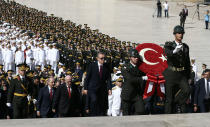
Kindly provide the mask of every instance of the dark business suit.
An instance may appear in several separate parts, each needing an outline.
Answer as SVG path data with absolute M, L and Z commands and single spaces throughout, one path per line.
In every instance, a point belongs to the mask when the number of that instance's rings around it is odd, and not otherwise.
M 179 53 L 174 54 L 173 51 L 176 47 L 177 45 L 174 40 L 173 42 L 166 42 L 164 47 L 166 56 L 167 56 L 168 67 L 163 73 L 164 77 L 166 81 L 165 90 L 166 88 L 166 96 L 165 109 L 165 113 L 172 113 L 173 106 L 176 105 L 173 103 L 177 103 L 182 106 L 181 107 L 182 112 L 186 112 L 186 107 L 185 103 L 188 98 L 190 94 L 190 89 L 188 81 L 190 79 L 191 69 L 189 54 L 189 48 L 187 44 L 183 43 L 183 50 L 178 52 Z M 179 71 L 171 69 L 173 68 L 179 68 L 183 69 Z M 181 90 L 178 93 L 175 89 Z M 174 97 L 175 95 L 175 99 Z
M 88 69 L 87 71 L 87 75 L 85 80 L 84 89 L 87 90 L 88 90 L 88 96 L 90 111 L 90 115 L 93 116 L 101 116 L 105 115 L 108 108 L 108 90 L 111 90 L 111 76 L 110 71 L 105 63 L 103 66 L 102 72 L 102 76 L 100 77 L 99 69 L 98 64 L 97 62 L 90 64 Z
M 79 116 L 80 110 L 80 96 L 79 92 L 77 88 L 73 83 L 70 88 L 71 88 L 71 95 L 69 98 L 69 94 L 66 84 L 63 84 L 57 87 L 56 91 L 53 103 L 53 109 L 56 109 L 60 117 L 74 117 Z
M 183 29 L 185 24 L 186 18 L 188 15 L 188 9 L 185 10 L 184 8 L 180 13 L 179 15 L 180 17 L 180 25 L 181 27 L 182 25 Z
M 203 77 L 201 80 L 200 78 L 199 82 L 198 80 L 195 86 L 194 102 L 194 105 L 195 103 L 198 107 L 199 105 L 200 112 L 207 112 L 209 111 L 209 107 L 210 105 L 209 100 L 205 98 L 207 93 L 206 94 L 205 81 Z M 207 82 L 208 84 L 208 81 Z
M 44 86 L 46 87 L 41 88 L 39 94 L 37 102 L 37 111 L 40 111 L 40 114 L 42 118 L 49 118 L 54 117 L 54 113 L 52 111 L 52 106 L 53 98 L 55 91 L 52 87 L 52 98 L 50 98 L 50 92 L 48 86 Z

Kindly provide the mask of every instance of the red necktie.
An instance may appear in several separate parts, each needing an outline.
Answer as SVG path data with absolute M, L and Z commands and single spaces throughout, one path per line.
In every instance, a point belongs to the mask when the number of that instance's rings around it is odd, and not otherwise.
M 69 98 L 71 98 L 71 94 L 70 87 L 67 87 L 68 89 Z
M 103 70 L 102 71 L 103 67 L 104 66 L 100 65 L 100 71 L 99 69 L 100 78 L 102 78 L 102 74 Z
M 50 90 L 50 98 L 52 101 L 52 87 Z

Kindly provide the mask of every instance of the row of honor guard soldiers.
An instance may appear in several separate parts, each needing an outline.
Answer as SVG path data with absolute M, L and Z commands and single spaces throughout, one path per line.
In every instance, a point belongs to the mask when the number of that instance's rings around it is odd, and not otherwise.
M 98 51 L 102 51 L 106 54 L 106 58 L 105 59 L 106 63 L 109 63 L 110 67 L 110 69 L 113 69 L 114 67 L 118 67 L 120 63 L 128 63 L 129 61 L 128 54 L 128 50 L 132 47 L 130 46 L 124 46 L 124 48 L 122 48 L 119 46 L 114 46 L 113 44 L 113 47 L 108 45 L 100 46 L 99 46 L 95 44 L 87 46 L 83 45 L 70 45 L 70 48 L 66 47 L 66 45 L 64 44 L 59 44 L 58 42 L 57 47 L 60 52 L 60 62 L 65 64 L 64 65 L 68 68 L 71 68 L 75 66 L 74 62 L 78 61 L 81 65 L 84 70 L 86 70 L 88 65 L 92 62 L 95 62 L 96 60 L 96 56 Z M 123 45 L 126 45 L 124 42 Z
M 69 20 L 63 20 L 62 18 L 56 17 L 53 15 L 48 16 L 46 12 L 41 11 L 31 8 L 29 8 L 13 1 L 8 1 L 8 2 L 1 0 L 0 8 L 1 14 L 0 20 L 7 22 L 11 25 L 18 27 L 21 33 L 25 33 L 31 38 L 39 38 L 43 42 L 44 39 L 47 39 L 49 43 L 56 43 L 56 47 L 60 50 L 60 62 L 64 64 L 68 68 L 74 66 L 75 61 L 79 61 L 82 67 L 86 69 L 88 64 L 92 61 L 95 61 L 96 55 L 98 50 L 104 50 L 107 57 L 106 59 L 107 63 L 110 63 L 110 69 L 116 66 L 121 62 L 125 63 L 129 61 L 127 54 L 129 48 L 136 48 L 137 44 L 129 42 L 121 41 L 113 37 L 100 33 L 98 29 L 92 31 L 89 26 L 85 23 L 83 28 L 81 24 L 77 25 Z

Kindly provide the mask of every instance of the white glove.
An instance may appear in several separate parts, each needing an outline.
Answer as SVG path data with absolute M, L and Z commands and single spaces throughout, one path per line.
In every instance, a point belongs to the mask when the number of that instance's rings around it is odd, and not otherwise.
M 36 104 L 37 100 L 35 99 L 33 99 L 33 103 Z
M 182 50 L 183 45 L 177 45 L 175 49 L 173 51 L 174 55 L 175 54 L 181 50 Z
M 148 77 L 146 76 L 142 76 L 142 79 L 146 81 L 147 79 L 148 81 Z
M 29 94 L 27 97 L 28 101 L 30 101 L 31 100 L 31 96 Z
M 6 103 L 7 107 L 11 107 L 11 103 Z

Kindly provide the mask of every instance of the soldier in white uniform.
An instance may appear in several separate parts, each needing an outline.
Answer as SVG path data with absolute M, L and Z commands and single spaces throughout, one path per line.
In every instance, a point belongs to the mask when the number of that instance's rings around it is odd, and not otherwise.
M 4 57 L 5 55 L 6 49 L 4 44 L 2 44 L 1 47 L 2 59 L 2 64 L 5 65 L 5 61 Z M 4 65 L 4 69 L 5 71 L 5 67 Z
M 38 57 L 39 53 L 39 49 L 38 44 L 35 44 L 35 48 L 34 46 L 33 51 L 34 62 L 35 66 L 39 64 L 39 55 Z
M 21 50 L 24 51 L 26 50 L 27 46 L 27 44 L 25 40 L 24 42 L 21 46 Z
M 17 66 L 24 63 L 25 59 L 24 58 L 24 53 L 21 49 L 21 47 L 19 47 L 17 52 L 15 54 L 15 58 L 16 70 L 16 74 L 18 74 L 18 67 Z
M 17 49 L 16 44 L 17 43 L 12 43 L 11 49 L 13 52 L 14 55 Z
M 195 58 L 192 58 L 191 61 L 192 70 L 195 72 L 194 83 L 195 84 L 199 79 L 197 73 L 198 71 L 197 66 L 195 62 Z
M 26 51 L 25 54 L 26 52 L 26 63 L 29 67 L 31 71 L 32 70 L 33 64 L 33 51 L 31 50 L 31 46 L 29 46 Z
M 61 74 L 64 72 L 63 65 L 62 63 L 59 63 L 58 68 L 58 77 L 61 77 Z
M 39 66 L 40 64 L 42 71 L 44 69 L 46 58 L 45 49 L 44 51 L 44 47 L 42 44 L 40 47 L 40 50 L 38 50 L 38 60 L 39 58 L 38 62 L 39 60 Z
M 122 89 L 121 86 L 122 88 L 123 77 L 119 76 L 118 77 L 115 82 L 115 84 L 116 86 L 112 88 L 112 94 L 110 100 L 109 98 L 110 103 L 109 101 L 110 106 L 109 104 L 109 110 L 112 111 L 107 114 L 110 116 L 120 116 L 122 115 L 121 108 L 121 93 Z
M 50 50 L 49 51 L 49 56 L 50 60 L 49 58 L 50 62 L 50 66 L 51 64 L 53 71 L 54 69 L 54 73 L 58 72 L 57 71 L 57 64 L 59 61 L 59 50 L 55 48 L 57 47 L 54 45 L 53 44 L 53 48 Z
M 44 48 L 44 49 L 46 53 L 46 63 L 47 65 L 50 64 L 50 58 L 51 60 L 50 55 L 51 57 L 50 53 L 53 47 L 52 45 L 49 45 L 49 47 L 46 45 Z
M 7 70 L 12 70 L 12 67 L 14 63 L 14 55 L 11 49 L 11 47 L 9 44 L 8 47 L 5 51 L 5 53 L 3 53 L 4 64 L 5 68 L 5 72 L 9 71 Z
M 0 65 L 4 64 L 3 63 L 3 56 L 1 48 L 0 50 Z

